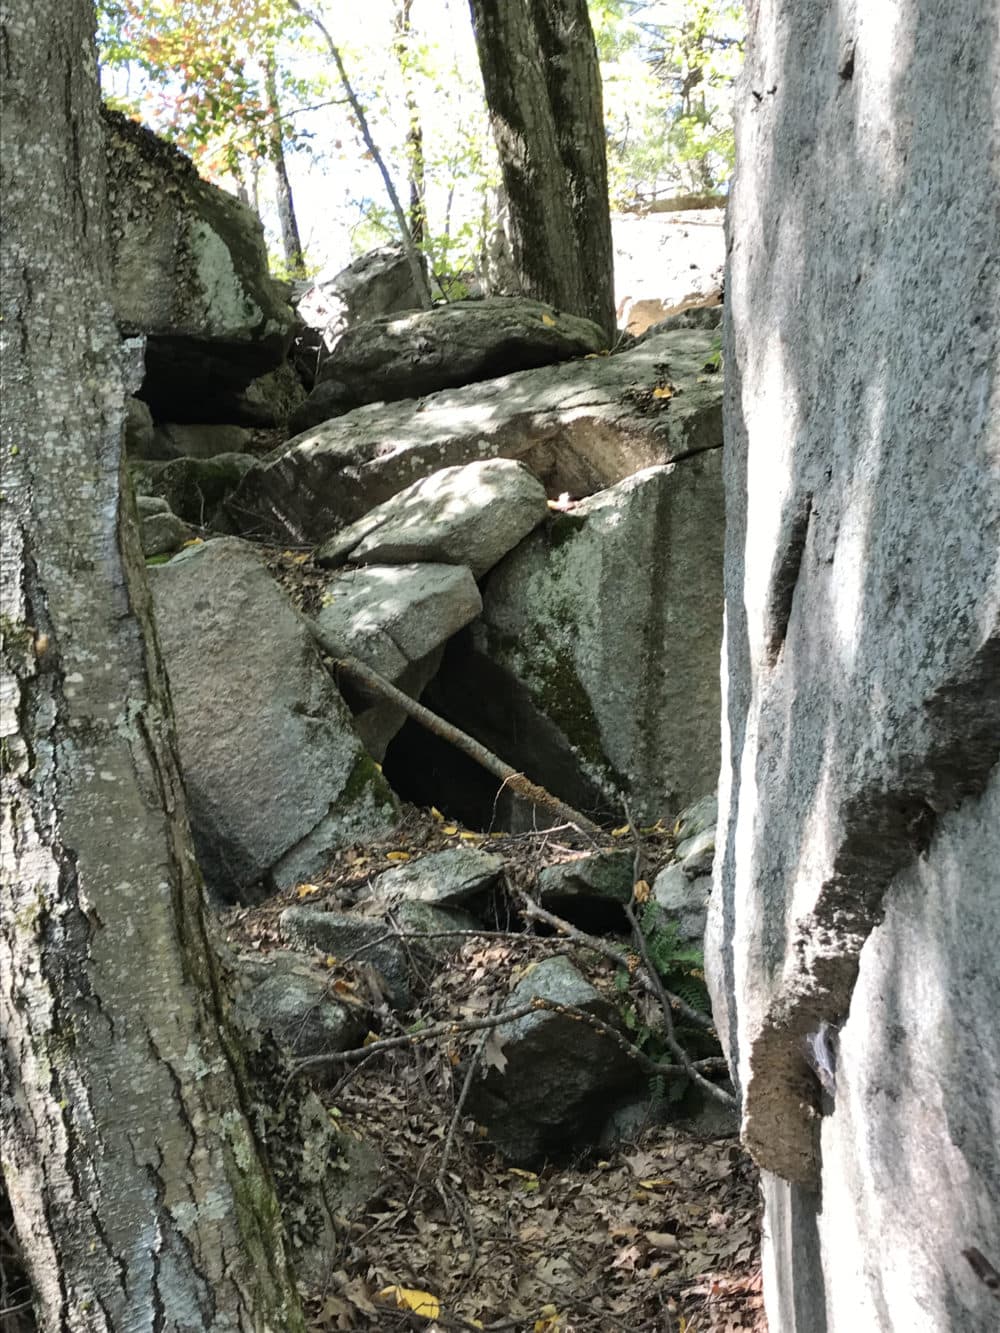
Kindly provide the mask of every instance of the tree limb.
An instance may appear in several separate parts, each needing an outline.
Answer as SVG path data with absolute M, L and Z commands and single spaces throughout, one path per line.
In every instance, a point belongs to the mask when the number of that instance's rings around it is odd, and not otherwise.
M 400 690 L 378 672 L 355 657 L 342 655 L 342 648 L 318 624 L 307 617 L 303 617 L 306 627 L 325 652 L 333 658 L 336 669 L 351 679 L 406 712 L 408 716 L 434 734 L 455 746 L 511 789 L 518 796 L 549 811 L 557 817 L 590 833 L 600 833 L 599 827 L 581 813 L 532 782 L 477 741 Z

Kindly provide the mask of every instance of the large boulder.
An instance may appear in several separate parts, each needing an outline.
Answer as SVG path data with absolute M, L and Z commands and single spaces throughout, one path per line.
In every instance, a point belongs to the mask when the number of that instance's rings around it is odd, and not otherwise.
M 521 297 L 499 297 L 476 301 L 457 301 L 428 310 L 413 310 L 353 325 L 339 337 L 333 350 L 320 366 L 318 381 L 334 380 L 346 386 L 357 405 L 378 400 L 385 401 L 419 397 L 434 392 L 607 350 L 607 340 L 598 326 L 587 319 L 556 310 L 545 303 Z
M 298 436 L 264 459 L 246 476 L 228 509 L 236 530 L 270 534 L 278 541 L 316 542 L 421 478 L 443 468 L 495 457 L 520 458 L 543 482 L 550 496 L 582 496 L 617 482 L 640 469 L 721 445 L 721 376 L 710 372 L 715 336 L 710 329 L 681 327 L 651 337 L 632 351 L 528 371 L 411 401 L 360 408 Z
M 544 487 L 523 464 L 508 459 L 493 459 L 445 469 L 419 480 L 329 539 L 316 551 L 315 560 L 322 566 L 335 566 L 347 560 L 364 564 L 387 564 L 413 561 L 440 562 L 467 567 L 479 579 L 546 518 L 548 511 Z
M 318 276 L 295 302 L 296 313 L 305 326 L 296 346 L 296 359 L 311 384 L 320 361 L 330 353 L 345 330 L 355 324 L 374 320 L 393 313 L 418 309 L 422 305 L 412 267 L 403 247 L 398 244 L 388 244 L 365 253 L 334 274 L 325 273 Z M 420 254 L 419 262 L 426 277 L 427 264 L 426 255 Z
M 606 1107 L 613 1094 L 637 1081 L 637 1068 L 616 1043 L 576 1017 L 542 1008 L 499 1029 L 505 1068 L 490 1067 L 484 1079 L 473 1083 L 468 1102 L 470 1112 L 485 1126 L 489 1142 L 507 1159 L 524 1166 L 536 1165 L 549 1156 L 559 1158 L 597 1143 L 606 1113 Z M 612 1026 L 615 1020 L 614 1009 L 564 956 L 536 963 L 514 987 L 502 1008 L 516 1010 L 536 997 L 579 1009 Z
M 353 730 L 348 710 L 322 665 L 311 638 L 285 594 L 273 580 L 252 547 L 235 539 L 222 539 L 192 549 L 149 572 L 159 641 L 170 684 L 190 817 L 200 863 L 209 887 L 225 899 L 242 900 L 259 884 L 278 890 L 320 872 L 332 848 L 387 831 L 395 818 L 395 799 Z
M 997 261 L 996 5 L 990 0 L 937 5 L 899 0 L 890 31 L 871 5 L 826 11 L 785 0 L 751 5 L 745 95 L 737 99 L 739 153 L 729 211 L 726 354 L 726 636 L 719 836 L 707 952 L 716 1021 L 743 1095 L 743 1136 L 765 1173 L 764 1289 L 773 1333 L 995 1329 L 999 1305 L 989 1280 L 1000 1262 L 1000 994 L 996 957 L 1000 926 L 1000 569 L 1000 266 Z
M 485 587 L 483 618 L 475 627 L 476 650 L 522 683 L 535 709 L 557 727 L 573 751 L 581 774 L 604 793 L 612 809 L 623 791 L 639 818 L 651 820 L 676 811 L 716 782 L 719 757 L 719 703 L 718 660 L 722 631 L 723 509 L 721 452 L 716 449 L 668 466 L 648 469 L 550 519 L 494 570 Z M 531 754 L 532 770 L 517 749 L 524 727 L 515 728 L 505 758 L 550 789 L 567 791 L 559 772 L 560 755 Z
M 113 304 L 120 327 L 125 333 L 147 335 L 145 397 L 157 418 L 179 419 L 172 409 L 184 402 L 196 413 L 198 399 L 223 389 L 239 389 L 283 360 L 295 322 L 282 288 L 269 276 L 262 226 L 254 213 L 228 193 L 202 180 L 189 159 L 150 131 L 117 113 L 105 110 Z

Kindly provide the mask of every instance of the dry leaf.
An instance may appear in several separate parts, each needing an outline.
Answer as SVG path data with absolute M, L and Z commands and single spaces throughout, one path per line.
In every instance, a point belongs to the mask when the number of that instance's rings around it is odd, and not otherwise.
M 401 851 L 393 851 L 386 853 L 386 859 L 393 862 L 404 862 L 411 859 L 409 853 Z
M 378 1291 L 378 1298 L 399 1308 L 410 1310 L 424 1318 L 435 1319 L 441 1314 L 440 1301 L 430 1293 L 396 1286 L 390 1286 Z
M 319 892 L 319 886 L 309 883 L 302 883 L 296 887 L 296 896 L 301 899 Z
M 442 832 L 448 836 L 452 836 L 458 833 L 458 829 L 457 825 L 451 824 L 443 827 Z
M 638 880 L 633 887 L 633 896 L 635 901 L 640 904 L 645 903 L 651 898 L 651 889 L 649 883 L 645 880 Z
M 499 1074 L 505 1073 L 508 1061 L 507 1057 L 503 1054 L 503 1047 L 505 1039 L 498 1028 L 494 1028 L 490 1033 L 483 1047 L 481 1058 L 486 1067 L 496 1069 Z
M 553 317 L 544 311 L 541 316 L 542 323 L 550 327 L 556 326 L 556 321 Z

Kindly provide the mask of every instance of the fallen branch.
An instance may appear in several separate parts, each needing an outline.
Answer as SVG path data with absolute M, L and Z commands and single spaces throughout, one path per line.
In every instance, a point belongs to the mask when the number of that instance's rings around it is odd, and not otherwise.
M 380 1053 L 411 1047 L 426 1041 L 505 1026 L 539 1011 L 553 1012 L 583 1022 L 614 1042 L 648 1074 L 667 1078 L 690 1077 L 688 1070 L 678 1065 L 653 1060 L 635 1046 L 618 1030 L 584 1010 L 535 996 L 531 1001 L 521 1006 L 479 1019 L 467 1019 L 441 1022 L 420 1030 L 395 1037 L 375 1040 L 363 1047 L 307 1057 L 294 1063 L 291 1071 L 293 1076 L 314 1067 L 332 1064 L 353 1064 Z M 725 1061 L 718 1057 L 688 1064 L 691 1071 L 709 1071 L 725 1067 Z
M 397 688 L 378 672 L 353 656 L 343 656 L 341 647 L 313 621 L 303 616 L 304 623 L 317 642 L 334 661 L 335 668 L 347 677 L 401 709 L 416 722 L 442 739 L 452 744 L 511 789 L 518 796 L 549 811 L 558 818 L 592 834 L 600 833 L 598 826 L 582 814 L 527 778 L 500 759 L 480 743 Z

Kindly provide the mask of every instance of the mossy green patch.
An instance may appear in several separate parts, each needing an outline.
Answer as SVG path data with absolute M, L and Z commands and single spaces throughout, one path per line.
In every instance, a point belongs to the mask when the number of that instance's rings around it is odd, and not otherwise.
M 394 805 L 394 797 L 392 791 L 377 764 L 366 752 L 359 756 L 336 803 L 344 809 L 361 802 L 367 792 L 370 797 L 373 805 Z

